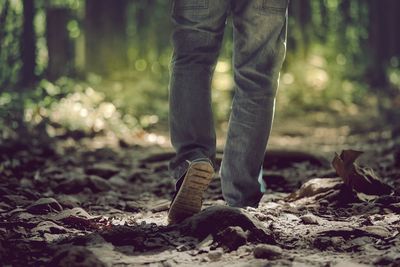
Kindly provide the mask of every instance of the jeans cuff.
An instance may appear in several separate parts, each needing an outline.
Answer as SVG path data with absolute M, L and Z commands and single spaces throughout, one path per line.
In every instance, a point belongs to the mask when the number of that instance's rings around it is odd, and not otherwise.
M 171 171 L 173 178 L 175 178 L 177 180 L 181 179 L 184 175 L 186 172 L 188 168 L 191 163 L 196 162 L 206 161 L 210 163 L 214 170 L 215 168 L 215 167 L 212 161 L 208 158 L 196 158 L 196 159 L 189 161 L 191 160 L 186 160 L 184 161 Z

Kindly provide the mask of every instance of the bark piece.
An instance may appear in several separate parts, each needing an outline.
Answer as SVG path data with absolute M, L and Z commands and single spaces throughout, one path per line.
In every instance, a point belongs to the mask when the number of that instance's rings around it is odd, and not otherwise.
M 261 222 L 251 216 L 251 215 L 240 209 L 226 206 L 214 206 L 204 210 L 197 214 L 184 220 L 178 227 L 183 234 L 193 236 L 201 240 L 202 240 L 210 234 L 215 238 L 219 232 L 230 226 L 238 226 L 245 231 L 249 231 L 248 240 L 265 243 L 275 243 L 275 239 L 272 233 L 263 226 Z

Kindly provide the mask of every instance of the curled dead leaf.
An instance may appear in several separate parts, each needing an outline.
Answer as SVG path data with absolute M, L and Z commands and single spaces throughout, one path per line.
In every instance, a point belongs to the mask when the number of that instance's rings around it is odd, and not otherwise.
M 373 170 L 369 168 L 365 168 L 361 167 L 355 163 L 356 159 L 364 152 L 353 150 L 343 150 L 339 156 L 336 152 L 332 164 L 336 171 L 339 176 L 343 179 L 344 183 L 352 189 L 359 193 L 363 193 L 369 195 L 387 195 L 393 192 L 392 188 L 388 185 L 382 182 L 380 178 L 375 174 Z

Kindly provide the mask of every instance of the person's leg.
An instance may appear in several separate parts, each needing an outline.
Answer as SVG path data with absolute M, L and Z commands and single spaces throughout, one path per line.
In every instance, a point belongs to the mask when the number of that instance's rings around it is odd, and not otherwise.
M 276 90 L 278 86 L 279 73 L 285 56 L 286 44 L 287 0 L 233 0 L 232 6 L 234 33 L 234 70 L 235 92 L 229 122 L 229 126 L 222 164 L 220 172 L 221 174 L 223 195 L 228 205 L 239 207 L 251 206 L 257 207 L 262 195 L 259 179 L 261 181 L 263 159 L 272 123 L 274 112 Z
M 176 179 L 180 179 L 185 173 L 189 165 L 188 161 L 202 158 L 210 160 L 214 166 L 215 159 L 216 141 L 211 104 L 211 78 L 217 59 L 222 41 L 224 28 L 230 2 L 226 0 L 174 0 L 172 7 L 172 19 L 174 27 L 172 37 L 174 51 L 171 64 L 171 72 L 169 99 L 169 121 L 171 140 L 173 146 L 177 154 L 170 162 L 169 167 L 172 176 Z
M 176 192 L 169 209 L 168 218 L 168 223 L 177 223 L 201 210 L 203 193 L 207 188 L 214 174 L 216 141 L 211 104 L 211 83 L 212 75 L 220 49 L 226 19 L 229 8 L 229 1 L 225 0 L 173 0 L 172 19 L 174 24 L 173 39 L 174 52 L 171 65 L 172 69 L 170 84 L 170 112 L 169 116 L 171 140 L 177 154 L 170 162 L 169 167 L 172 175 L 176 180 Z

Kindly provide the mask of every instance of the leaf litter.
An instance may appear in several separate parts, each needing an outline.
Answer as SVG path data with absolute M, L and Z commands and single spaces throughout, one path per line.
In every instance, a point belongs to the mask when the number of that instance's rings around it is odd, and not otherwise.
M 217 174 L 206 194 L 203 211 L 176 225 L 167 225 L 166 216 L 174 185 L 168 174 L 168 160 L 174 155 L 167 149 L 138 145 L 121 147 L 95 148 L 83 145 L 65 148 L 61 146 L 56 149 L 38 146 L 33 151 L 21 149 L 12 155 L 2 156 L 0 190 L 0 262 L 7 265 L 22 266 L 180 266 L 198 265 L 217 266 L 261 266 L 268 262 L 276 266 L 363 266 L 367 265 L 400 266 L 400 197 L 396 190 L 400 181 L 387 178 L 400 177 L 397 159 L 397 150 L 393 152 L 393 160 L 386 164 L 383 171 L 377 165 L 381 178 L 370 168 L 364 167 L 355 161 L 363 152 L 355 150 L 345 150 L 333 156 L 332 167 L 326 164 L 327 160 L 302 151 L 290 151 L 276 150 L 269 153 L 264 177 L 269 189 L 258 208 L 235 209 L 225 205 L 222 198 L 220 179 Z M 366 154 L 369 163 L 374 163 L 387 155 Z

